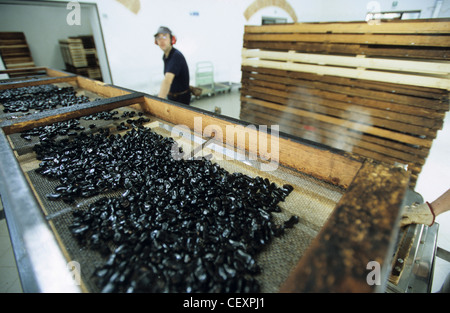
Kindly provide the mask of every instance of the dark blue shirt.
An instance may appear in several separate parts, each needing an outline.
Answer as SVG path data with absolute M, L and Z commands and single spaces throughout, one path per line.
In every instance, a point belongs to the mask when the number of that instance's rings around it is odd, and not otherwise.
M 171 86 L 169 92 L 173 93 L 177 93 L 185 91 L 189 89 L 189 81 L 190 83 L 189 70 L 186 61 L 182 53 L 178 50 L 172 47 L 167 60 L 163 54 L 164 68 L 164 75 L 168 72 L 173 73 L 175 76 Z

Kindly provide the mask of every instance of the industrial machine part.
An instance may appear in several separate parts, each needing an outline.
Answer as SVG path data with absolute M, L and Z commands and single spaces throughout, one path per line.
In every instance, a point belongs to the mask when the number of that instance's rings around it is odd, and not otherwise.
M 414 224 L 406 227 L 404 231 L 400 233 L 402 238 L 395 255 L 393 259 L 393 267 L 387 288 L 387 292 L 410 293 L 427 293 L 431 292 L 436 254 L 437 250 L 437 240 L 439 224 L 435 223 L 431 227 L 420 224 Z

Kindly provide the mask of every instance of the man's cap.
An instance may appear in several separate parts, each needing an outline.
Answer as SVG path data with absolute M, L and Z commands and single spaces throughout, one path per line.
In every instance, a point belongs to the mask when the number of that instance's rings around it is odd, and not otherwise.
M 156 37 L 159 34 L 167 34 L 172 35 L 172 34 L 171 30 L 167 27 L 163 26 L 160 26 L 157 32 L 154 36 Z

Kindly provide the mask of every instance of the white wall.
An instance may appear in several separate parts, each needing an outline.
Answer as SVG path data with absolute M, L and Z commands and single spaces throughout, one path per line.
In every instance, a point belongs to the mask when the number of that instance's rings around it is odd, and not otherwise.
M 123 5 L 117 2 L 108 0 L 97 0 L 111 68 L 113 73 L 113 80 L 115 84 L 146 92 L 157 93 L 163 76 L 162 50 L 154 44 L 154 35 L 160 25 L 168 26 L 179 40 L 175 46 L 185 55 L 190 69 L 191 84 L 195 84 L 195 71 L 197 62 L 210 61 L 215 65 L 215 81 L 240 81 L 240 68 L 242 44 L 245 20 L 243 12 L 250 1 L 220 0 L 209 1 L 203 0 L 161 0 L 141 1 L 141 9 L 139 13 L 135 14 L 126 9 Z

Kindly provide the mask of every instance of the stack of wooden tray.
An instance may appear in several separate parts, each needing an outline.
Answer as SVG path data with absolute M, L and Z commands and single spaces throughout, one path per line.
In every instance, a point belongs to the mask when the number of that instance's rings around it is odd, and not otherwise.
M 98 59 L 94 41 L 92 36 L 80 36 L 76 37 L 70 37 L 66 39 L 59 40 L 60 49 L 66 66 L 67 71 L 97 80 L 102 80 L 102 76 L 98 61 Z
M 35 66 L 30 50 L 25 37 L 24 33 L 20 32 L 0 32 L 0 53 L 4 64 L 7 69 L 23 68 Z M 11 76 L 14 76 L 14 73 L 11 73 Z
M 407 165 L 412 174 L 411 187 L 415 184 L 438 130 L 442 128 L 445 113 L 449 110 L 448 93 L 450 88 L 449 71 L 450 24 L 448 19 L 378 22 L 306 23 L 264 26 L 247 26 L 245 30 L 242 70 L 241 119 L 258 124 L 279 124 L 283 131 L 307 139 L 392 164 L 399 163 Z

